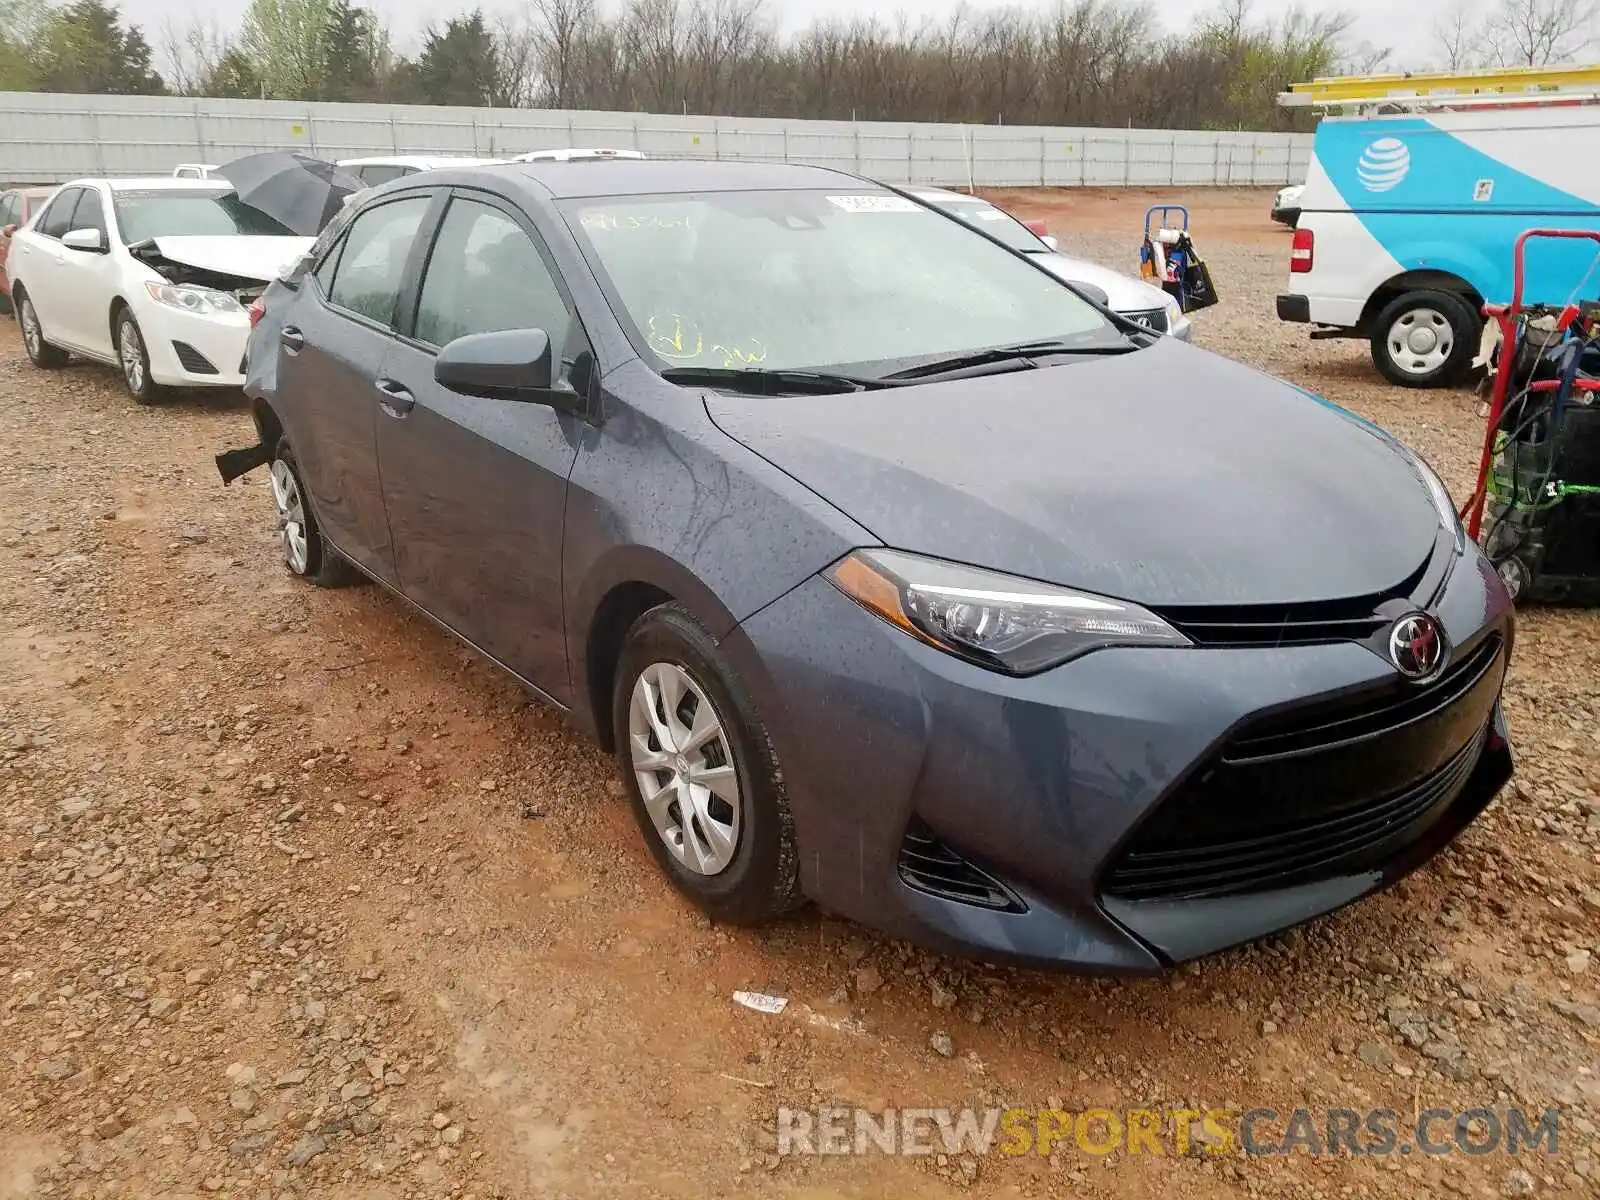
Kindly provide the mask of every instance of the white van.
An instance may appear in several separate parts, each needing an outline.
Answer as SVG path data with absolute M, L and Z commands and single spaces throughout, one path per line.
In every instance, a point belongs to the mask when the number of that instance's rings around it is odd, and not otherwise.
M 359 179 L 368 187 L 374 187 L 408 175 L 430 170 L 498 164 L 505 161 L 501 159 L 446 155 L 389 155 L 336 160 L 335 166 Z
M 1319 123 L 1292 244 L 1288 292 L 1276 297 L 1279 320 L 1312 325 L 1312 336 L 1368 339 L 1374 365 L 1390 382 L 1407 387 L 1448 387 L 1467 376 L 1484 340 L 1483 305 L 1511 299 L 1514 243 L 1529 228 L 1600 229 L 1600 96 L 1536 98 L 1506 96 L 1442 101 L 1395 115 L 1326 117 Z M 1550 304 L 1600 297 L 1600 270 L 1594 241 L 1537 242 L 1529 249 L 1524 302 Z

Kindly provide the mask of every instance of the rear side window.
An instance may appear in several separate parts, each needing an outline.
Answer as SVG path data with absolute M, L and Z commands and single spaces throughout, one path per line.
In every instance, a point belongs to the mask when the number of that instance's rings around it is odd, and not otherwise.
M 411 173 L 406 167 L 395 165 L 370 165 L 359 168 L 358 177 L 371 188 L 402 177 Z
M 20 196 L 16 193 L 8 193 L 0 203 L 0 226 L 18 223 L 20 218 Z
M 331 304 L 392 328 L 407 260 L 431 199 L 427 196 L 414 196 L 378 206 L 355 217 L 338 255 L 331 282 L 325 286 Z
M 35 227 L 40 234 L 54 238 L 60 238 L 71 229 L 70 223 L 83 188 L 70 188 L 60 193 L 52 199 L 48 207 L 40 216 Z

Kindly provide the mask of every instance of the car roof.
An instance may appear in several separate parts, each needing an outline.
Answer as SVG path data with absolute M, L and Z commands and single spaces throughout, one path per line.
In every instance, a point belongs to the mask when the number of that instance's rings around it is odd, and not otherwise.
M 736 161 L 609 158 L 506 164 L 488 169 L 498 173 L 517 173 L 541 185 L 555 199 L 622 196 L 701 191 L 812 190 L 825 189 L 882 192 L 884 186 L 846 173 L 821 167 Z
M 990 202 L 978 196 L 965 193 L 961 193 L 946 189 L 918 187 L 910 189 L 915 196 L 931 202 L 963 202 L 986 205 L 993 207 Z
M 214 192 L 231 190 L 232 185 L 221 179 L 191 179 L 164 175 L 158 176 L 108 178 L 102 177 L 88 177 L 70 180 L 60 187 L 80 187 L 94 185 L 104 185 L 113 191 L 136 190 L 157 190 Z
M 405 166 L 415 166 L 425 170 L 436 167 L 484 165 L 493 164 L 501 160 L 465 155 L 391 155 L 341 159 L 334 164 L 341 167 L 378 166 L 384 165 Z

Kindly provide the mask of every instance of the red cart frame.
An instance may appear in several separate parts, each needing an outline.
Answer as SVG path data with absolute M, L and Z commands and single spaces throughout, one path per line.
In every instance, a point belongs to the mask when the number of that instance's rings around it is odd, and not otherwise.
M 1501 338 L 1500 360 L 1496 371 L 1475 489 L 1467 504 L 1459 511 L 1469 536 L 1476 540 L 1479 536 L 1488 483 L 1499 426 L 1507 402 L 1516 348 L 1516 333 L 1520 317 L 1527 311 L 1522 302 L 1525 276 L 1525 244 L 1535 238 L 1600 241 L 1600 231 L 1580 230 L 1530 229 L 1520 235 L 1514 245 L 1513 295 L 1509 305 L 1484 304 L 1483 315 L 1497 321 Z M 1558 331 L 1564 331 L 1580 313 L 1577 305 L 1569 303 L 1561 311 L 1557 325 Z M 1561 384 L 1557 379 L 1530 382 L 1526 390 L 1536 392 L 1556 390 Z M 1578 391 L 1600 391 L 1600 380 L 1578 379 L 1573 384 Z

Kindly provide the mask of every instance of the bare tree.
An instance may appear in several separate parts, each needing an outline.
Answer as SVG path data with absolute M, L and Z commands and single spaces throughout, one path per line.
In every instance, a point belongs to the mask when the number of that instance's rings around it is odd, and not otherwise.
M 1456 0 L 1448 10 L 1435 16 L 1431 29 L 1433 43 L 1445 70 L 1454 72 L 1465 70 L 1474 65 L 1482 36 L 1473 4 L 1468 0 Z
M 1600 0 L 1499 0 L 1498 5 L 1489 16 L 1484 27 L 1483 46 L 1490 59 L 1502 67 L 1534 67 L 1569 61 L 1593 44 L 1595 19 L 1600 15 Z

